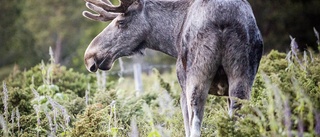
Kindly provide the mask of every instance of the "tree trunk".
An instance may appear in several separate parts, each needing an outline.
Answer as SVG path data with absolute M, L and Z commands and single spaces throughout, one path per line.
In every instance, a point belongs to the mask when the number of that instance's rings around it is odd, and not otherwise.
M 60 35 L 59 34 L 56 41 L 54 55 L 55 63 L 58 64 L 60 63 L 61 54 L 62 46 L 62 39 Z

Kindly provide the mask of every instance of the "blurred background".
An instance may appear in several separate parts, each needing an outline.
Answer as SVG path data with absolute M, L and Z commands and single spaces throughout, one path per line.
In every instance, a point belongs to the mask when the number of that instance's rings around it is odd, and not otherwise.
M 82 11 L 86 9 L 84 0 L 28 0 L 24 1 L 20 0 L 0 0 L 0 81 L 11 72 L 13 68 L 23 70 L 40 63 L 42 59 L 46 63 L 49 59 L 49 46 L 53 50 L 55 62 L 81 72 L 86 72 L 83 60 L 83 55 L 86 48 L 93 38 L 107 26 L 107 23 L 91 21 L 82 16 Z M 317 53 L 316 38 L 312 28 L 320 29 L 320 0 L 248 0 L 251 4 L 257 20 L 258 25 L 263 35 L 265 45 L 264 50 L 266 54 L 273 49 L 285 52 L 290 49 L 290 40 L 289 35 L 295 38 L 299 45 L 301 50 L 309 48 L 314 49 Z M 158 52 L 147 50 L 145 57 L 135 57 L 131 59 L 124 58 L 123 60 L 129 69 L 131 62 L 142 62 L 144 68 L 150 66 L 157 66 L 161 72 L 161 68 L 167 69 L 174 65 L 175 59 Z M 114 65 L 113 71 L 119 69 L 118 65 Z

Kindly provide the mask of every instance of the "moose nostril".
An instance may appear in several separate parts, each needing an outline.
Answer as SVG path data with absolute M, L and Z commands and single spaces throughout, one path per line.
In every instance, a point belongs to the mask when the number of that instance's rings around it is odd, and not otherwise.
M 93 63 L 91 67 L 90 68 L 91 73 L 92 72 L 96 72 L 97 70 L 97 66 L 95 62 L 94 65 Z
M 91 72 L 96 72 L 98 68 L 97 64 L 94 58 L 88 58 L 84 60 L 86 61 L 85 62 L 87 70 Z

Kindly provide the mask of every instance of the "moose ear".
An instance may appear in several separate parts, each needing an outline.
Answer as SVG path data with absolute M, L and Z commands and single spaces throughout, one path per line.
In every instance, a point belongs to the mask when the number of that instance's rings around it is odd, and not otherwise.
M 133 0 L 133 3 L 130 5 L 129 10 L 131 9 L 138 10 L 142 10 L 145 5 L 145 0 Z
M 145 0 L 136 0 L 137 2 L 138 3 L 140 4 L 138 5 L 144 6 Z

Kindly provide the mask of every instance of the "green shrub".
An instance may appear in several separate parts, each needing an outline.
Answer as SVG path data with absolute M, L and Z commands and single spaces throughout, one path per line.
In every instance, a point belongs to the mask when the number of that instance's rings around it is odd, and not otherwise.
M 10 131 L 10 135 L 34 136 L 39 132 L 41 134 L 48 134 L 47 131 L 51 131 L 46 121 L 43 125 L 42 121 L 47 119 L 46 115 L 47 113 L 49 117 L 58 114 L 52 114 L 53 108 L 48 98 L 52 98 L 59 104 L 67 109 L 69 114 L 74 116 L 83 111 L 86 106 L 84 98 L 88 85 L 92 85 L 91 87 L 92 91 L 95 91 L 95 81 L 94 76 L 79 73 L 65 67 L 50 63 L 51 64 L 46 64 L 42 63 L 26 71 L 14 71 L 11 75 L 4 80 L 7 88 L 8 100 L 7 102 L 9 111 L 13 110 L 5 119 L 9 119 L 6 124 L 12 124 L 8 126 L 14 131 L 21 129 L 24 133 L 15 132 Z M 16 117 L 14 111 L 17 107 L 19 109 L 20 119 L 19 125 L 10 123 L 17 121 L 18 120 L 13 121 L 9 116 Z M 56 117 L 59 124 L 63 123 L 63 116 Z M 37 119 L 36 114 L 42 114 L 38 117 L 41 121 L 41 125 L 37 125 Z M 55 134 L 63 133 L 61 127 L 59 127 Z M 40 108 L 36 112 L 34 108 L 39 105 Z M 0 106 L 4 105 L 4 101 L 0 101 Z M 4 109 L 0 109 L 0 113 L 4 113 Z M 5 92 L 0 92 L 2 98 Z M 40 129 L 35 127 L 42 127 L 40 132 Z M 58 112 L 62 114 L 66 112 Z
M 58 65 L 42 63 L 24 72 L 16 71 L 5 80 L 8 93 L 8 112 L 0 108 L 0 122 L 7 124 L 6 129 L 0 131 L 0 134 L 16 136 L 43 136 L 47 135 L 64 136 L 129 136 L 133 135 L 146 136 L 184 136 L 183 120 L 179 102 L 181 90 L 177 81 L 175 72 L 161 74 L 155 69 L 151 75 L 143 75 L 144 92 L 137 96 L 132 78 L 121 78 L 117 81 L 107 81 L 105 85 L 101 85 L 101 80 L 107 80 L 99 74 L 95 75 L 82 74 Z M 254 83 L 250 101 L 239 100 L 243 105 L 242 109 L 237 111 L 237 115 L 233 117 L 228 117 L 226 97 L 209 96 L 206 105 L 202 129 L 202 136 L 215 136 L 219 137 L 232 136 L 248 136 L 252 137 L 269 136 L 320 136 L 315 128 L 320 122 L 315 116 L 320 114 L 320 55 L 312 55 L 307 52 L 301 53 L 290 53 L 286 54 L 272 51 L 262 58 L 260 68 Z M 13 113 L 15 118 L 13 122 L 10 117 Z M 0 92 L 1 97 L 4 98 L 4 92 Z M 17 108 L 21 116 L 17 117 Z M 4 106 L 3 100 L 0 106 Z

